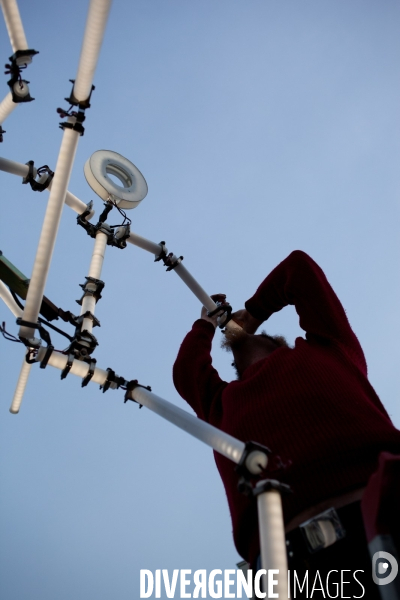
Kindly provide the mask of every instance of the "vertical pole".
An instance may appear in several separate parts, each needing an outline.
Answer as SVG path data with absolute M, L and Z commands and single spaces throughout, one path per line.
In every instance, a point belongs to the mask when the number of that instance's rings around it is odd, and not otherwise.
M 282 509 L 281 496 L 279 491 L 270 487 L 265 488 L 266 481 L 260 481 L 256 486 L 258 512 L 261 555 L 261 564 L 263 569 L 267 570 L 267 574 L 272 569 L 277 570 L 278 574 L 273 575 L 274 579 L 278 579 L 278 584 L 273 587 L 273 592 L 278 594 L 279 599 L 286 599 L 290 597 L 288 591 L 287 561 L 286 546 L 283 517 Z
M 96 235 L 94 247 L 88 276 L 95 279 L 100 279 L 104 259 L 108 236 L 100 230 L 99 230 Z M 89 293 L 84 296 L 82 300 L 81 315 L 85 314 L 88 310 L 93 315 L 94 315 L 96 303 L 96 297 Z M 83 319 L 81 330 L 91 333 L 93 328 L 93 320 L 89 317 Z M 89 291 L 95 291 L 96 285 L 89 282 L 86 285 L 86 289 Z M 91 286 L 94 288 L 91 290 Z

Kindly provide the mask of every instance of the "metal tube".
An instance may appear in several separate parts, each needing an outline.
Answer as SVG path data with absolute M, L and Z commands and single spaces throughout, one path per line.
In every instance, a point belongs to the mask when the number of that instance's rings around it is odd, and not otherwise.
M 50 356 L 47 364 L 58 369 L 62 370 L 67 366 L 68 357 L 60 352 L 54 350 Z M 87 375 L 90 367 L 88 363 L 75 359 L 73 362 L 70 370 L 70 374 L 83 378 Z M 103 386 L 107 379 L 108 373 L 107 371 L 97 368 L 94 369 L 93 377 L 91 378 L 91 382 L 96 383 Z M 42 361 L 45 355 L 46 349 L 45 347 L 41 347 L 35 360 L 39 362 Z
M 0 157 L 0 170 L 19 176 L 24 177 L 28 176 L 29 169 L 28 165 L 9 160 L 2 157 Z M 65 198 L 65 203 L 72 209 L 79 214 L 82 214 L 87 209 L 87 205 L 73 194 L 67 190 Z M 93 217 L 94 211 L 93 211 L 85 218 L 88 220 Z M 33 166 L 33 177 L 36 177 L 37 173 L 37 169 Z M 49 184 L 47 189 L 51 191 L 52 181 Z
M 188 271 L 181 262 L 174 270 L 176 273 L 189 288 L 207 310 L 210 311 L 214 310 L 217 306 L 215 303 L 200 285 Z
M 105 253 L 108 236 L 100 230 L 96 235 L 88 276 L 96 279 L 100 279 Z M 93 316 L 95 310 L 96 300 L 92 294 L 88 294 L 83 297 L 81 309 L 81 315 L 85 314 L 88 310 Z M 87 331 L 91 334 L 93 327 L 93 320 L 90 318 L 84 318 L 82 324 L 81 331 Z M 95 285 L 89 282 L 85 285 L 90 291 L 90 286 L 94 286 L 92 291 L 95 291 Z
M 278 598 L 290 598 L 288 591 L 287 562 L 285 534 L 282 509 L 281 496 L 279 491 L 273 489 L 259 494 L 257 498 L 261 555 L 261 562 L 262 568 L 268 572 L 272 569 L 278 570 L 278 574 L 274 575 L 274 579 L 278 580 L 277 586 L 274 586 L 273 592 L 278 594 Z M 262 481 L 257 483 L 256 487 L 261 486 L 264 482 Z
M 17 104 L 13 102 L 11 92 L 9 92 L 0 104 L 0 124 L 2 124 L 5 120 L 13 111 L 17 106 Z
M 13 414 L 17 414 L 19 412 L 25 390 L 32 365 L 26 362 L 24 357 L 23 361 L 17 384 L 9 411 Z
M 1 4 L 8 33 L 10 38 L 10 42 L 14 53 L 18 50 L 24 50 L 28 49 L 28 46 L 23 27 L 18 7 L 16 0 L 1 0 Z
M 161 250 L 161 246 L 151 241 L 146 239 L 135 233 L 131 232 L 129 237 L 127 238 L 127 242 L 128 242 L 141 248 L 155 255 L 155 256 L 159 256 Z
M 24 177 L 28 176 L 29 169 L 28 165 L 9 160 L 2 157 L 0 157 L 0 170 L 19 176 Z M 33 172 L 34 177 L 36 177 L 37 171 L 34 167 Z
M 9 290 L 5 284 L 0 280 L 0 298 L 4 301 L 7 306 L 16 317 L 22 317 L 23 312 L 21 308 L 18 306 Z
M 141 387 L 137 387 L 130 392 L 130 397 L 177 426 L 211 447 L 234 462 L 239 463 L 246 445 L 239 440 L 219 430 L 215 427 L 201 420 L 162 398 Z M 54 350 L 49 357 L 47 364 L 61 370 L 65 368 L 68 360 L 67 356 Z M 88 374 L 89 364 L 76 358 L 72 363 L 70 374 L 83 378 Z M 108 372 L 96 367 L 90 381 L 102 385 L 107 381 Z M 45 357 L 46 347 L 40 347 L 35 361 L 40 362 Z
M 56 238 L 60 221 L 65 197 L 80 134 L 74 130 L 66 128 L 64 132 L 51 190 L 44 219 L 40 238 L 27 295 L 23 319 L 30 322 L 36 322 L 38 317 Z M 31 327 L 22 326 L 19 333 L 20 337 L 31 338 L 35 332 Z M 74 122 L 73 118 L 67 120 Z
M 111 4 L 111 0 L 91 0 L 88 13 L 83 41 L 78 69 L 73 90 L 74 97 L 80 102 L 86 101 L 90 96 L 94 74 L 96 67 Z
M 164 399 L 141 387 L 136 387 L 130 394 L 133 399 L 172 423 L 208 445 L 237 464 L 239 462 L 245 447 L 244 443 L 185 411 Z

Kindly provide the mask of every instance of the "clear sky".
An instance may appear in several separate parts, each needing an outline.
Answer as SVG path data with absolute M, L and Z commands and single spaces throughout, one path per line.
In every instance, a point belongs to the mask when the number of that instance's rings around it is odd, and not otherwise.
M 209 293 L 224 292 L 237 311 L 271 269 L 295 249 L 305 250 L 320 264 L 342 302 L 366 354 L 370 380 L 396 425 L 400 426 L 399 389 L 399 68 L 399 4 L 393 0 L 236 0 L 114 0 L 94 82 L 96 86 L 68 189 L 86 203 L 93 198 L 98 216 L 103 206 L 84 180 L 83 165 L 95 150 L 111 149 L 129 158 L 143 173 L 150 189 L 147 197 L 131 214 L 133 231 L 156 242 L 164 240 Z M 99 600 L 139 598 L 139 569 L 233 569 L 239 558 L 233 546 L 228 508 L 211 450 L 146 410 L 123 402 L 123 392 L 101 393 L 93 383 L 82 389 L 73 375 L 61 382 L 59 370 L 33 368 L 19 416 L 8 412 L 23 356 L 22 346 L 1 340 L 1 403 L 0 590 L 3 600 Z M 154 392 L 185 408 L 174 388 L 170 371 L 183 337 L 200 313 L 200 304 L 174 273 L 169 273 L 147 253 L 130 245 L 125 251 L 108 247 L 102 277 L 106 285 L 96 311 L 102 327 L 95 331 L 100 344 L 95 354 L 99 366 L 152 386 Z M 55 166 L 62 135 L 56 108 L 65 106 L 77 68 L 87 9 L 85 2 L 22 1 L 18 2 L 29 46 L 40 51 L 26 72 L 35 102 L 18 107 L 4 124 L 7 133 L 0 154 L 10 160 Z M 29 278 L 49 193 L 34 193 L 17 177 L 1 172 L 1 250 Z M 65 206 L 45 294 L 65 310 L 80 311 L 75 302 L 88 271 L 93 241 L 76 223 L 76 215 Z M 285 334 L 291 343 L 301 332 L 294 309 L 289 307 L 268 321 L 268 332 Z M 230 357 L 219 349 L 219 331 L 212 357 L 224 380 L 234 379 Z M 3 64 L 12 53 L 5 26 L 0 22 L 0 47 Z M 2 304 L 0 316 L 11 333 L 18 333 L 11 313 Z M 55 346 L 64 349 L 65 341 L 54 334 Z M 9 91 L 4 76 L 2 98 Z

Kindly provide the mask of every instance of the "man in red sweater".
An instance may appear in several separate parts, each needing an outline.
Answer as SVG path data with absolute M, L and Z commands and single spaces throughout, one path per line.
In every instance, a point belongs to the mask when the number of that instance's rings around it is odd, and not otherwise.
M 268 470 L 272 477 L 292 486 L 293 494 L 283 495 L 284 518 L 289 544 L 292 536 L 297 556 L 305 557 L 307 569 L 311 567 L 306 547 L 302 546 L 298 525 L 332 507 L 336 509 L 347 532 L 346 538 L 314 555 L 320 560 L 322 555 L 334 561 L 334 551 L 344 557 L 343 550 L 353 535 L 356 549 L 363 533 L 359 502 L 368 480 L 376 468 L 378 456 L 381 451 L 400 453 L 400 432 L 395 429 L 387 413 L 367 378 L 367 367 L 362 349 L 348 322 L 344 309 L 319 266 L 304 252 L 294 251 L 269 274 L 255 293 L 233 317 L 243 328 L 243 335 L 228 334 L 226 344 L 232 348 L 239 379 L 230 383 L 223 381 L 213 367 L 210 353 L 217 319 L 208 317 L 205 309 L 183 341 L 173 369 L 175 388 L 202 419 L 245 442 L 251 440 L 267 446 L 273 453 Z M 254 566 L 259 552 L 256 502 L 237 490 L 238 477 L 233 463 L 215 452 L 215 460 L 226 490 L 232 521 L 235 544 L 239 554 Z M 296 339 L 294 347 L 289 347 L 283 339 L 255 333 L 259 326 L 273 314 L 290 304 L 294 305 L 306 335 Z M 348 566 L 342 565 L 339 569 L 353 569 L 354 561 Z M 362 544 L 367 558 L 365 537 Z M 332 561 L 328 568 L 337 569 Z M 358 594 L 361 598 L 362 589 L 359 584 Z M 365 577 L 371 578 L 370 567 Z

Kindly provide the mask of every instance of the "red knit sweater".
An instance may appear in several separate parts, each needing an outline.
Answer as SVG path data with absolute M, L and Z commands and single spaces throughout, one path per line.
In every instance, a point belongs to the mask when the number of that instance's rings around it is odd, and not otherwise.
M 239 380 L 228 383 L 222 380 L 212 366 L 210 351 L 215 330 L 211 323 L 201 319 L 196 321 L 182 343 L 173 371 L 176 389 L 202 419 L 243 441 L 252 440 L 268 446 L 286 467 L 274 472 L 273 476 L 290 485 L 294 493 L 283 497 L 284 516 L 286 523 L 302 511 L 326 499 L 365 485 L 376 466 L 376 460 L 381 449 L 400 453 L 400 431 L 396 430 L 367 377 L 367 367 L 362 349 L 350 326 L 342 306 L 319 266 L 305 253 L 295 250 L 271 272 L 245 306 L 255 318 L 266 320 L 275 312 L 290 304 L 294 305 L 307 336 L 296 339 L 294 348 L 279 348 L 266 358 L 257 362 L 246 369 Z M 235 544 L 240 555 L 252 564 L 259 552 L 256 502 L 238 492 L 235 464 L 215 452 L 215 460 L 225 487 L 231 514 Z M 272 468 L 278 461 L 270 460 Z

